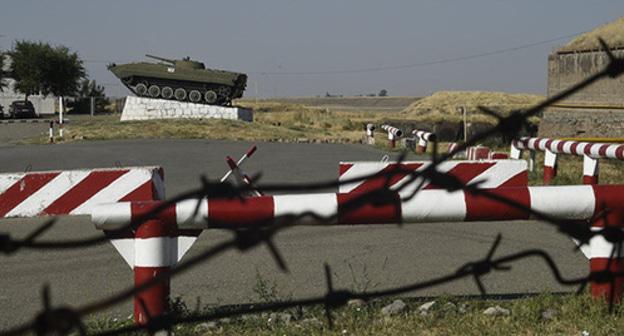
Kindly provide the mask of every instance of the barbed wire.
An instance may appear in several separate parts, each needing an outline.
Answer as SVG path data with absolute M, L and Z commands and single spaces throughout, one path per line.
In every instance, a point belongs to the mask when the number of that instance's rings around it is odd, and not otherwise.
M 488 108 L 480 107 L 483 112 L 497 119 L 497 123 L 486 131 L 476 134 L 450 152 L 439 155 L 438 142 L 434 141 L 431 164 L 421 171 L 407 170 L 401 166 L 406 154 L 399 157 L 394 168 L 388 171 L 351 179 L 298 184 L 284 183 L 261 184 L 261 174 L 251 178 L 254 185 L 266 192 L 296 192 L 322 190 L 373 178 L 385 178 L 383 186 L 350 198 L 335 214 L 324 216 L 311 212 L 278 216 L 269 220 L 225 228 L 235 233 L 233 238 L 205 250 L 138 286 L 129 287 L 107 298 L 79 307 L 53 307 L 50 301 L 50 289 L 45 285 L 42 290 L 42 311 L 27 323 L 7 330 L 0 331 L 2 335 L 20 335 L 31 331 L 39 335 L 69 333 L 73 330 L 86 335 L 86 327 L 82 321 L 85 316 L 116 305 L 159 283 L 175 277 L 232 249 L 244 252 L 263 243 L 267 245 L 276 264 L 283 270 L 288 270 L 286 261 L 272 240 L 276 233 L 297 226 L 302 219 L 312 219 L 320 223 L 333 223 L 337 218 L 366 206 L 399 205 L 417 195 L 426 180 L 450 192 L 461 190 L 509 206 L 555 227 L 562 233 L 579 241 L 581 245 L 589 242 L 592 237 L 599 236 L 614 244 L 604 271 L 593 271 L 585 277 L 571 278 L 564 277 L 551 256 L 543 250 L 533 249 L 495 258 L 494 255 L 502 240 L 500 233 L 483 259 L 468 262 L 457 270 L 447 275 L 386 290 L 363 293 L 333 289 L 330 265 L 325 265 L 326 294 L 318 297 L 269 303 L 235 309 L 179 317 L 173 315 L 149 316 L 146 324 L 102 331 L 99 335 L 114 335 L 141 330 L 152 332 L 171 329 L 174 325 L 312 305 L 324 305 L 329 327 L 333 325 L 332 310 L 346 304 L 349 299 L 369 300 L 381 297 L 402 294 L 436 286 L 472 276 L 480 293 L 485 296 L 487 292 L 482 276 L 495 272 L 511 271 L 510 263 L 529 258 L 540 258 L 551 272 L 555 281 L 564 286 L 578 286 L 578 294 L 585 289 L 588 282 L 611 284 L 610 311 L 614 309 L 614 292 L 616 280 L 624 276 L 624 272 L 612 272 L 610 265 L 621 255 L 624 238 L 621 228 L 622 223 L 609 223 L 609 214 L 616 210 L 601 203 L 598 214 L 586 221 L 561 220 L 486 189 L 479 189 L 479 184 L 466 184 L 454 176 L 438 170 L 438 166 L 460 152 L 496 134 L 516 138 L 528 124 L 527 119 L 555 103 L 564 99 L 603 78 L 615 78 L 624 73 L 624 59 L 615 57 L 605 42 L 599 40 L 610 61 L 605 68 L 566 90 L 524 111 L 516 110 L 505 117 Z M 145 214 L 137 217 L 118 231 L 136 230 L 141 224 L 180 201 L 194 199 L 235 198 L 244 201 L 250 186 L 235 186 L 229 183 L 217 183 L 200 176 L 200 187 L 164 201 Z M 109 239 L 101 236 L 74 240 L 44 241 L 39 238 L 55 226 L 55 219 L 50 219 L 23 239 L 14 239 L 8 234 L 0 234 L 0 251 L 11 255 L 22 249 L 76 249 L 103 243 Z M 407 174 L 408 180 L 397 188 L 391 189 L 390 184 L 392 176 Z M 418 187 L 407 196 L 399 196 L 405 187 L 418 181 Z M 601 220 L 605 225 L 601 230 L 591 230 L 591 224 Z M 195 213 L 199 212 L 199 201 Z M 207 223 L 208 228 L 216 227 Z

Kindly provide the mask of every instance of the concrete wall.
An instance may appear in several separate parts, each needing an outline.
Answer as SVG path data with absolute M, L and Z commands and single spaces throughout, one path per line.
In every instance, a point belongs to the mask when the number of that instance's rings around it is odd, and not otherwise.
M 252 110 L 238 107 L 229 107 L 208 105 L 174 101 L 159 99 L 146 98 L 127 96 L 120 121 L 163 119 L 207 119 L 211 118 L 249 121 L 253 121 L 253 114 Z
M 545 111 L 539 127 L 539 136 L 546 137 L 611 137 L 620 138 L 624 137 L 624 76 L 616 79 L 605 78 L 598 81 L 563 101 L 557 104 L 560 106 L 550 108 Z M 548 56 L 548 96 L 552 96 L 578 83 L 601 70 L 608 64 L 608 58 L 604 52 L 596 51 L 592 52 L 585 52 L 560 54 L 554 53 Z M 624 57 L 624 50 L 614 50 L 615 57 Z
M 596 51 L 597 52 L 591 52 L 560 54 L 554 53 L 548 56 L 548 96 L 552 96 L 576 84 L 603 69 L 608 63 L 608 59 L 605 53 Z M 598 105 L 620 105 L 624 106 L 624 77 L 620 77 L 616 79 L 605 78 L 598 81 L 564 101 L 566 103 L 578 103 Z M 613 53 L 619 57 L 624 57 L 624 50 L 614 50 Z

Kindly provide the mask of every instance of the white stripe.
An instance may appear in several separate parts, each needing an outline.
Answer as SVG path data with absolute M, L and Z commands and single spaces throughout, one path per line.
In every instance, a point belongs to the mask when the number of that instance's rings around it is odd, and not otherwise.
M 291 195 L 277 195 L 273 196 L 274 206 L 274 216 L 277 217 L 285 215 L 298 215 L 309 212 L 326 218 L 337 214 L 338 210 L 338 205 L 336 193 L 326 193 L 324 194 L 313 194 Z M 318 221 L 308 216 L 303 218 L 302 223 L 316 222 Z M 329 222 L 331 223 L 336 223 L 336 218 Z
M 558 144 L 562 141 L 560 140 L 554 140 L 549 147 L 549 149 L 553 152 L 558 153 L 559 151 L 557 149 Z
M 600 157 L 599 153 L 600 147 L 603 145 L 601 144 L 590 144 L 590 156 L 595 157 Z
M 26 174 L 24 173 L 20 173 L 22 174 L 4 174 L 0 175 L 0 194 L 4 193 L 5 191 L 17 182 L 21 180 Z
M 127 225 L 131 222 L 132 215 L 131 206 L 131 202 L 120 202 L 118 203 L 101 204 L 93 207 L 91 213 L 91 219 L 96 228 L 100 230 L 115 230 Z
M 62 172 L 38 190 L 32 194 L 21 203 L 6 214 L 5 217 L 14 217 L 18 216 L 25 217 L 35 216 L 39 214 L 52 203 L 65 194 L 88 176 L 91 171 L 65 171 Z
M 450 193 L 444 190 L 427 190 L 418 193 L 411 199 L 402 203 L 402 218 L 405 223 L 416 222 L 462 221 L 466 218 L 466 207 L 464 193 L 461 191 Z
M 598 176 L 598 159 L 595 159 L 590 157 L 584 154 L 583 159 L 583 175 L 586 176 Z
M 90 214 L 92 208 L 97 204 L 116 202 L 138 188 L 146 182 L 151 180 L 153 171 L 145 169 L 133 169 L 120 177 L 101 190 L 88 200 L 69 213 L 73 215 Z
M 175 206 L 176 218 L 176 223 L 180 228 L 191 227 L 198 227 L 192 224 L 198 224 L 207 227 L 208 211 L 208 203 L 206 199 L 202 198 L 203 199 L 189 199 L 178 202 Z
M 586 146 L 590 144 L 582 142 L 581 143 L 577 143 L 576 152 L 573 154 L 580 155 L 584 155 L 585 149 Z
M 475 183 L 479 181 L 483 181 L 483 183 L 479 184 L 479 188 L 485 189 L 486 188 L 497 188 L 519 174 L 527 171 L 528 163 L 524 160 L 503 160 L 495 162 L 495 164 L 482 173 L 470 180 L 468 184 Z
M 588 185 L 586 186 L 551 186 L 529 187 L 531 209 L 548 215 L 556 218 L 565 219 L 587 219 L 593 217 L 595 206 L 595 195 L 592 187 Z
M 607 149 L 605 153 L 606 157 L 610 158 L 617 159 L 616 155 L 616 151 L 619 146 L 619 145 L 612 144 L 607 147 Z
M 557 154 L 554 153 L 548 150 L 545 151 L 544 166 L 547 167 L 555 167 L 557 158 Z
M 611 242 L 607 241 L 604 236 L 600 235 L 596 235 L 591 238 L 589 244 L 589 256 L 583 251 L 588 258 L 610 258 L 612 254 L 614 246 Z M 619 254 L 617 250 L 613 253 L 614 257 L 619 258 L 624 257 L 624 248 Z M 590 229 L 594 232 L 602 230 L 604 228 L 597 227 L 593 227 Z
M 134 255 L 135 253 L 134 238 L 123 238 L 121 239 L 110 239 L 110 241 L 115 248 L 118 252 L 132 269 L 134 265 Z
M 134 267 L 166 267 L 172 265 L 172 260 L 177 260 L 177 243 L 174 243 L 175 237 L 154 237 L 142 239 L 135 238 L 135 254 Z
M 574 142 L 569 141 L 565 141 L 565 142 L 562 149 L 563 149 L 563 152 L 567 154 L 572 154 L 571 147 L 573 143 Z
M 182 258 L 191 247 L 194 243 L 198 237 L 190 236 L 178 236 L 177 239 L 177 254 L 176 259 L 177 259 L 172 265 L 180 261 Z

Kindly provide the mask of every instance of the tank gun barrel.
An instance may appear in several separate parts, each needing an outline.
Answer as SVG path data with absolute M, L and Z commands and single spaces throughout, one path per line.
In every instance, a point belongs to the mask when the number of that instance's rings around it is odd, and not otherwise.
M 161 61 L 173 64 L 175 64 L 175 60 L 173 60 L 156 56 L 148 54 L 144 55 L 149 58 L 150 58 Z

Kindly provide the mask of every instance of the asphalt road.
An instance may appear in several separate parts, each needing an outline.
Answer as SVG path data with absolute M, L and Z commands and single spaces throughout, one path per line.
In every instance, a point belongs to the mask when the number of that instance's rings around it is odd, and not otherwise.
M 357 290 L 379 290 L 426 280 L 454 272 L 465 263 L 484 257 L 499 232 L 503 237 L 497 256 L 527 249 L 539 248 L 551 253 L 566 278 L 585 275 L 588 269 L 587 262 L 581 254 L 573 251 L 573 243 L 546 224 L 530 221 L 490 223 L 450 223 L 372 226 L 326 227 L 304 227 L 287 230 L 276 236 L 276 244 L 286 258 L 289 273 L 281 273 L 264 246 L 245 253 L 230 251 L 179 276 L 172 281 L 172 297 L 181 296 L 192 308 L 197 304 L 226 304 L 258 301 L 258 276 L 270 284 L 275 284 L 278 296 L 297 298 L 324 294 L 325 286 L 323 264 L 328 263 L 332 267 L 335 287 Z M 40 291 L 43 284 L 50 284 L 53 304 L 76 306 L 106 297 L 132 284 L 133 273 L 109 243 L 77 250 L 51 251 L 22 250 L 13 255 L 0 257 L 0 329 L 31 319 L 41 307 Z M 164 167 L 167 195 L 171 196 L 197 186 L 201 173 L 211 178 L 220 178 L 226 169 L 224 155 L 238 156 L 247 150 L 249 143 L 193 140 L 136 140 L 36 146 L 0 146 L 0 172 L 22 171 L 27 167 L 37 170 L 62 169 L 140 165 L 160 165 Z M 262 182 L 310 182 L 337 178 L 338 160 L 378 160 L 384 153 L 372 148 L 356 145 L 258 143 L 260 149 L 244 166 L 248 173 L 262 172 Z M 486 276 L 483 281 L 489 293 L 515 293 L 574 290 L 557 284 L 545 264 L 540 259 L 529 259 L 513 264 L 511 270 Z M 49 239 L 78 238 L 99 235 L 87 217 L 64 217 L 44 238 Z M 472 278 L 415 292 L 410 295 L 421 296 L 448 294 L 479 294 Z M 0 232 L 9 232 L 12 237 L 23 237 L 42 223 L 42 219 L 0 219 Z M 214 230 L 204 232 L 188 254 L 193 255 L 230 237 L 230 233 Z M 132 311 L 132 302 L 128 301 L 105 313 L 126 318 Z

